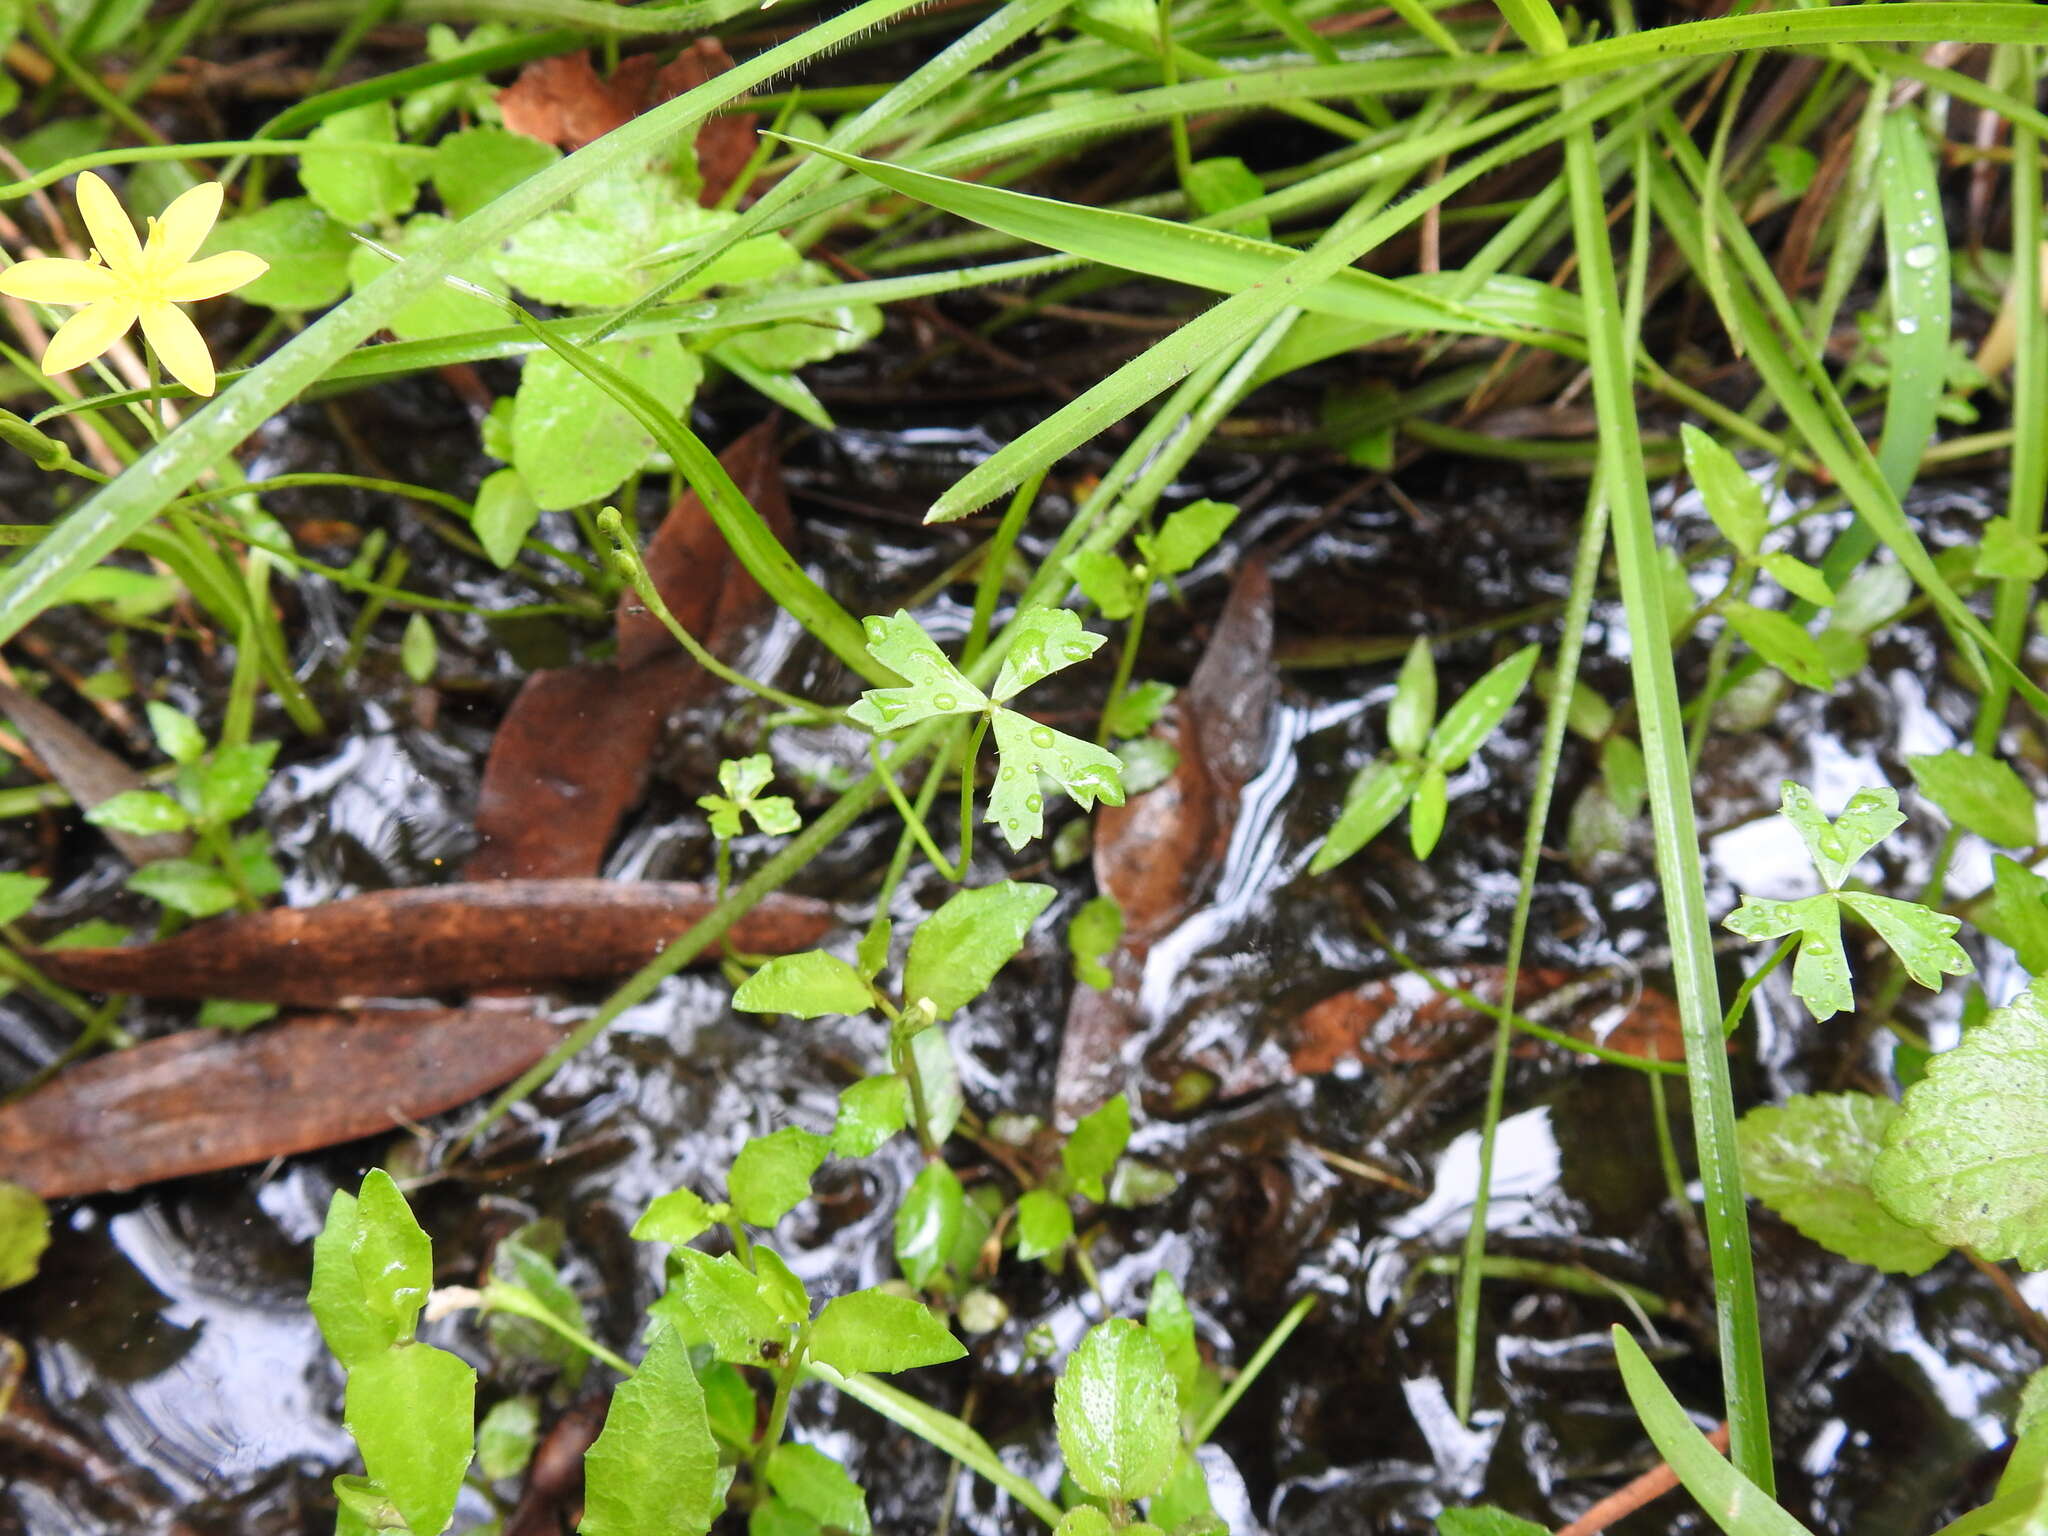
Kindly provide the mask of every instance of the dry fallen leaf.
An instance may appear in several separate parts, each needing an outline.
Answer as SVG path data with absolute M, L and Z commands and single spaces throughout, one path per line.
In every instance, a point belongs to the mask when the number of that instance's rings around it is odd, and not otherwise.
M 302 1017 L 242 1036 L 202 1029 L 163 1037 L 71 1066 L 45 1086 L 0 1110 L 0 1176 L 49 1199 L 129 1189 L 163 1180 L 232 1167 L 376 1135 L 460 1105 L 512 1079 L 542 1057 L 561 1037 L 561 1027 L 529 1004 L 481 1004 L 463 1009 L 404 1009 Z
M 52 980 L 81 990 L 188 999 L 233 998 L 324 1008 L 379 997 L 426 996 L 624 976 L 652 958 L 715 906 L 714 889 L 690 883 L 564 879 L 491 881 L 379 892 L 308 907 L 223 916 L 195 926 L 166 941 L 131 946 L 30 951 L 28 957 Z M 730 930 L 733 947 L 750 953 L 786 954 L 813 946 L 836 921 L 825 902 L 774 893 L 753 907 Z

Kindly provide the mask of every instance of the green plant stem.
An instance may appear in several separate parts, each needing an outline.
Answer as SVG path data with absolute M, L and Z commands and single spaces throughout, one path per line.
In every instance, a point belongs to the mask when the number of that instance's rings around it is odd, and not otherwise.
M 1753 972 L 1744 978 L 1731 1001 L 1722 1025 L 1723 1039 L 1732 1038 L 1746 1014 L 1751 997 L 1764 980 L 1798 949 L 1801 935 L 1795 933 L 1786 937 L 1768 959 Z
M 844 1375 L 823 1363 L 806 1361 L 805 1374 L 872 1409 L 886 1419 L 931 1444 L 1006 1493 L 1049 1526 L 1057 1526 L 1063 1514 L 1059 1507 L 1023 1478 L 1008 1468 L 980 1434 L 954 1416 L 935 1410 L 909 1394 L 868 1374 Z
M 1009 559 L 1045 478 L 1044 470 L 1022 482 L 1010 499 L 998 528 L 982 552 L 971 625 L 962 652 L 962 668 L 971 668 L 987 646 L 996 607 L 1000 599 Z
M 652 579 L 620 512 L 609 506 L 597 515 L 596 526 L 605 541 L 606 553 L 620 575 L 626 580 L 642 603 L 698 665 L 725 682 L 774 704 L 822 720 L 835 720 L 842 717 L 842 711 L 795 696 L 751 678 L 724 663 L 701 644 L 674 616 Z
M 493 1280 L 482 1289 L 478 1304 L 483 1311 L 509 1313 L 539 1324 L 625 1377 L 633 1376 L 635 1369 L 630 1363 L 559 1316 L 523 1287 Z
M 1483 1256 L 1479 1263 L 1487 1279 L 1542 1286 L 1604 1300 L 1620 1298 L 1641 1314 L 1653 1317 L 1668 1317 L 1673 1310 L 1669 1301 L 1648 1289 L 1603 1275 L 1582 1264 L 1563 1264 L 1495 1254 Z M 1443 1254 L 1426 1256 L 1415 1265 L 1417 1274 L 1462 1275 L 1466 1264 L 1460 1255 Z
M 1668 629 L 1628 361 L 1594 141 L 1590 127 L 1579 126 L 1564 136 L 1569 197 L 1584 302 L 1605 485 L 1613 508 L 1615 541 L 1632 649 L 1632 672 L 1646 766 L 1656 857 L 1671 944 L 1674 990 L 1682 1025 L 1716 1295 L 1716 1321 L 1734 1465 L 1768 1492 L 1773 1482 L 1768 1413 L 1747 1215 L 1735 1142 L 1735 1121 L 1702 871 L 1673 658 L 1663 641 Z M 1581 99 L 1577 87 L 1567 90 L 1567 101 Z
M 1096 745 L 1109 746 L 1109 713 L 1124 696 L 1124 690 L 1131 686 L 1131 673 L 1138 669 L 1138 645 L 1145 637 L 1145 615 L 1151 611 L 1151 579 L 1145 581 L 1145 592 L 1138 600 L 1138 606 L 1131 612 L 1131 622 L 1124 626 L 1124 643 L 1118 648 L 1116 658 L 1116 675 L 1109 680 L 1109 699 L 1102 707 L 1102 720 L 1095 728 Z
M 1232 1409 L 1314 1308 L 1317 1299 L 1313 1294 L 1301 1298 L 1291 1307 L 1230 1384 L 1209 1408 L 1190 1436 L 1191 1447 L 1198 1447 L 1207 1442 Z
M 158 146 L 166 145 L 165 137 L 137 113 L 130 104 L 112 91 L 90 70 L 81 65 L 46 24 L 38 7 L 31 5 L 20 8 L 21 23 L 33 42 L 71 86 L 128 131 L 146 143 Z M 180 151 L 180 159 L 190 151 Z
M 803 1358 L 808 1341 L 808 1325 L 793 1344 L 789 1361 L 774 1373 L 774 1387 L 769 1415 L 762 1435 L 748 1460 L 755 1486 L 765 1486 L 765 1466 L 768 1458 L 780 1444 L 787 1427 L 790 1403 L 794 1387 L 803 1374 Z
M 1597 479 L 1585 510 L 1542 741 L 1538 751 L 1539 773 L 1528 816 L 1507 952 L 1502 1013 L 1498 1016 L 1483 1119 L 1473 1206 L 1462 1249 L 1463 1262 L 1459 1277 L 1453 1404 L 1458 1420 L 1469 1423 L 1476 1369 L 1480 1288 L 1485 1274 L 1486 1223 L 1498 1127 L 1503 1113 L 1512 1033 L 1511 1024 L 1536 877 L 1565 739 L 1569 708 L 1607 537 L 1607 500 Z
M 883 744 L 879 737 L 869 741 L 869 755 L 882 787 L 901 818 L 906 830 L 945 880 L 956 883 L 965 878 L 965 857 L 957 865 L 947 859 L 937 846 L 923 820 L 907 800 L 896 780 L 894 762 L 882 756 Z

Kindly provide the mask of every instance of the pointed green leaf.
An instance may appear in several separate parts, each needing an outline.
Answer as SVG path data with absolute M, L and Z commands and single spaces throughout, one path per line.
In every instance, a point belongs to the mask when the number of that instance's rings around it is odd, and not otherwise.
M 1047 676 L 1089 659 L 1105 641 L 1105 636 L 1083 629 L 1078 614 L 1063 608 L 1037 608 L 1024 613 L 1014 621 L 1015 638 L 1006 652 L 991 695 L 997 702 L 1005 702 Z
M 1100 1201 L 1105 1198 L 1104 1180 L 1128 1145 L 1131 1131 L 1131 1117 L 1127 1096 L 1120 1092 L 1078 1123 L 1061 1150 L 1062 1166 L 1071 1186 L 1092 1200 Z
M 2023 967 L 2032 975 L 2048 974 L 2048 879 L 2003 855 L 1993 856 L 1994 886 L 1989 909 L 1980 913 L 1977 926 L 2012 949 Z
M 1731 452 L 1700 429 L 1688 423 L 1680 427 L 1685 465 L 1716 527 L 1744 559 L 1755 558 L 1769 523 L 1761 490 Z
M 910 1102 L 905 1079 L 893 1073 L 865 1078 L 841 1090 L 830 1147 L 833 1157 L 862 1157 L 870 1155 L 909 1124 Z
M 192 825 L 191 818 L 184 806 L 164 793 L 145 790 L 129 790 L 109 797 L 85 812 L 85 819 L 94 825 L 117 831 L 146 836 L 184 831 Z
M 791 1125 L 749 1140 L 735 1158 L 728 1176 L 732 1208 L 743 1221 L 769 1228 L 810 1195 L 810 1181 L 827 1156 L 828 1144 L 825 1138 Z
M 8 1180 L 0 1180 L 0 1291 L 22 1284 L 34 1277 L 50 1238 L 50 1221 L 48 1207 L 42 1199 L 26 1187 Z
M 1113 983 L 1113 975 L 1103 961 L 1119 946 L 1124 926 L 1123 911 L 1113 896 L 1099 895 L 1083 905 L 1069 924 L 1068 939 L 1076 980 L 1096 990 L 1105 990 Z
M 1851 798 L 1841 815 L 1830 824 L 1810 790 L 1791 780 L 1781 782 L 1781 813 L 1799 832 L 1824 883 L 1831 890 L 1840 888 L 1855 865 L 1906 819 L 1899 811 L 1896 792 L 1888 788 L 1859 789 Z
M 688 1348 L 673 1328 L 657 1324 L 649 1350 L 634 1374 L 614 1391 L 603 1430 L 585 1455 L 585 1506 L 578 1536 L 703 1536 L 722 1512 L 718 1450 L 711 1432 L 703 1390 L 691 1367 Z
M 779 1501 L 814 1521 L 817 1527 L 850 1536 L 868 1536 L 872 1529 L 863 1491 L 837 1462 L 812 1446 L 784 1441 L 771 1452 L 764 1469 L 767 1482 Z
M 1381 759 L 1370 766 L 1351 791 L 1335 825 L 1311 860 L 1309 874 L 1322 874 L 1353 855 L 1382 831 L 1411 799 L 1422 772 L 1419 764 Z
M 1833 591 L 1820 571 L 1787 553 L 1775 552 L 1763 556 L 1760 562 L 1761 568 L 1791 594 L 1820 608 L 1832 607 L 1836 599 Z
M 1126 1319 L 1113 1319 L 1093 1327 L 1069 1359 L 1056 1387 L 1054 1413 L 1058 1439 L 1069 1474 L 1084 1491 L 1104 1498 L 1128 1501 L 1149 1497 L 1165 1482 L 1181 1446 L 1176 1388 L 1158 1344 L 1143 1326 Z
M 769 959 L 734 992 L 733 1007 L 742 1011 L 789 1014 L 803 1019 L 828 1014 L 859 1014 L 873 1007 L 874 999 L 870 986 L 850 964 L 824 951 L 809 951 Z
M 810 1334 L 809 1355 L 843 1373 L 870 1372 L 890 1373 L 958 1360 L 967 1350 L 928 1306 L 912 1298 L 877 1290 L 863 1290 L 832 1300 L 821 1310 Z
M 1435 1517 L 1436 1536 L 1549 1536 L 1549 1528 L 1521 1518 L 1493 1506 L 1478 1506 L 1443 1510 Z
M 1170 1272 L 1162 1270 L 1155 1274 L 1148 1299 L 1145 1326 L 1160 1347 L 1168 1370 L 1175 1381 L 1183 1413 L 1189 1410 L 1201 1364 L 1193 1315 L 1178 1283 Z
M 1104 551 L 1082 550 L 1069 557 L 1066 562 L 1068 571 L 1087 598 L 1094 603 L 1105 619 L 1120 620 L 1130 617 L 1144 597 L 1144 590 L 1125 563 L 1115 555 Z
M 198 761 L 205 751 L 205 740 L 198 726 L 189 716 L 167 704 L 152 699 L 145 706 L 151 729 L 160 750 L 173 761 L 182 765 L 189 765 Z
M 687 1244 L 724 1218 L 724 1208 L 713 1206 L 688 1189 L 682 1188 L 657 1197 L 631 1229 L 630 1235 L 636 1240 L 665 1242 L 677 1245 Z
M 900 729 L 933 717 L 985 709 L 990 701 L 948 661 L 936 644 L 905 610 L 888 617 L 870 616 L 863 620 L 867 652 L 906 680 L 908 687 L 867 690 L 847 712 L 848 718 L 878 734 Z
M 1072 1211 L 1064 1197 L 1046 1188 L 1026 1191 L 1019 1199 L 1016 1208 L 1016 1228 L 1019 1258 L 1026 1261 L 1037 1260 L 1061 1252 L 1074 1235 L 1075 1225 Z
M 1526 686 L 1540 655 L 1540 647 L 1531 643 L 1490 669 L 1446 711 L 1429 738 L 1425 755 L 1431 763 L 1450 773 L 1463 766 L 1499 725 Z
M 2030 847 L 2037 841 L 2037 814 L 2033 796 L 2010 765 L 1996 757 L 1952 751 L 1935 754 L 1909 755 L 1906 761 L 1918 788 L 1954 823 L 2001 847 Z
M 786 1346 L 793 1325 L 803 1320 L 785 1317 L 779 1295 L 772 1295 L 763 1277 L 748 1269 L 731 1253 L 714 1258 L 694 1248 L 681 1247 L 671 1253 L 679 1269 L 674 1289 L 720 1360 L 756 1366 L 764 1361 L 763 1345 Z
M 1847 962 L 1840 935 L 1839 902 L 1831 892 L 1793 902 L 1771 901 L 1745 896 L 1740 907 L 1723 922 L 1728 929 L 1752 940 L 1779 938 L 1795 932 L 1803 935 L 1794 964 L 1793 989 L 1821 1021 L 1854 1005 Z
M 17 872 L 0 872 L 0 925 L 13 923 L 28 913 L 49 885 L 48 878 Z
M 1411 850 L 1417 859 L 1427 859 L 1441 836 L 1447 813 L 1447 783 L 1444 768 L 1430 763 L 1423 770 L 1409 806 Z
M 1831 691 L 1836 680 L 1816 640 L 1805 628 L 1784 612 L 1759 608 L 1745 602 L 1729 602 L 1722 611 L 1744 642 L 1766 663 L 1801 685 L 1823 692 Z
M 1107 734 L 1114 739 L 1141 737 L 1156 724 L 1165 707 L 1178 691 L 1171 686 L 1155 680 L 1137 683 L 1111 701 L 1103 713 Z
M 393 1323 L 400 1338 L 409 1335 L 432 1287 L 432 1252 L 430 1239 L 417 1222 L 396 1183 L 382 1169 L 373 1169 L 364 1179 L 358 1195 L 350 1252 L 364 1297 L 372 1311 Z
M 957 892 L 921 923 L 911 939 L 904 969 L 903 990 L 906 1006 L 928 999 L 942 1021 L 986 989 L 1000 969 L 1020 950 L 1032 926 L 1057 894 L 1051 886 L 1006 880 L 989 886 Z
M 909 1187 L 898 1209 L 895 1222 L 895 1255 L 906 1280 L 922 1290 L 943 1272 L 955 1246 L 962 1223 L 965 1198 L 958 1178 L 945 1163 L 928 1162 Z
M 1894 1101 L 1864 1092 L 1794 1096 L 1783 1105 L 1753 1109 L 1738 1122 L 1737 1137 L 1745 1190 L 1810 1239 L 1842 1257 L 1892 1273 L 1919 1274 L 1947 1255 L 1949 1248 L 1896 1219 L 1880 1205 L 1872 1185 L 1872 1170 L 1887 1131 L 1901 1110 Z
M 473 1453 L 475 1371 L 456 1355 L 413 1341 L 365 1357 L 349 1370 L 345 1398 L 345 1421 L 360 1450 L 367 1472 L 383 1489 L 412 1531 L 422 1536 L 438 1536 L 450 1522 Z
M 1157 575 L 1177 575 L 1190 569 L 1215 546 L 1239 515 L 1239 507 L 1203 498 L 1177 510 L 1164 520 L 1156 537 L 1140 535 L 1136 541 L 1150 568 Z
M 339 1188 L 332 1193 L 325 1223 L 314 1241 L 309 1307 L 329 1349 L 345 1368 L 388 1348 L 400 1337 L 400 1330 L 392 1319 L 371 1308 L 355 1266 L 353 1250 L 357 1221 L 357 1200 Z
M 1930 1059 L 1924 1079 L 1906 1092 L 1902 1113 L 1891 1128 L 1873 1174 L 1878 1198 L 1895 1217 L 1994 1263 L 2014 1258 L 2028 1270 L 2048 1269 L 2048 1117 L 2041 1108 L 2048 1103 L 2048 979 L 2037 979 L 2009 1005 L 1965 1033 L 1959 1045 Z
M 501 1399 L 486 1413 L 477 1431 L 477 1467 L 486 1479 L 496 1481 L 518 1476 L 528 1465 L 538 1440 L 539 1424 L 539 1402 L 530 1394 Z
M 1426 638 L 1419 636 L 1413 642 L 1401 669 L 1387 723 L 1387 742 L 1395 753 L 1404 758 L 1418 757 L 1422 752 L 1436 719 L 1437 697 L 1437 677 L 1432 650 Z
M 999 759 L 996 784 L 990 791 L 985 821 L 996 825 L 1014 851 L 1043 832 L 1042 780 L 1049 778 L 1083 809 L 1090 809 L 1098 797 L 1110 806 L 1124 804 L 1123 761 L 1104 748 L 1037 723 L 1011 709 L 997 709 L 992 721 Z
M 472 513 L 472 528 L 488 556 L 501 571 L 509 567 L 517 557 L 542 512 L 516 469 L 502 468 L 487 476 L 479 487 Z
M 1953 937 L 1961 926 L 1960 918 L 1933 911 L 1922 904 L 1860 892 L 1843 893 L 1839 900 L 1869 923 L 1896 955 L 1914 981 L 1938 991 L 1944 975 L 1965 975 L 1974 971 L 1974 964 Z
M 218 748 L 204 765 L 193 771 L 198 784 L 198 818 L 204 822 L 221 825 L 234 821 L 253 808 L 267 782 L 279 742 L 262 741 Z

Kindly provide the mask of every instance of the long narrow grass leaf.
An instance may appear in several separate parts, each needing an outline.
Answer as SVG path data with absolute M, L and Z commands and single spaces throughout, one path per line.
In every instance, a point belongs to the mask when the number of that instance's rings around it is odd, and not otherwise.
M 1617 1326 L 1611 1331 L 1623 1382 L 1638 1415 L 1657 1450 L 1701 1508 L 1730 1536 L 1813 1536 L 1810 1531 L 1775 1502 L 1770 1495 L 1721 1455 L 1695 1426 L 1644 1353 L 1623 1328 Z
M 2039 41 L 2044 23 L 2038 6 L 1993 0 L 1962 6 L 1939 0 L 1901 0 L 1897 3 L 1839 5 L 1799 11 L 1761 11 L 1671 26 L 1591 43 L 1551 57 L 1510 65 L 1483 82 L 1496 91 L 1526 91 L 1610 71 L 1639 68 L 1693 56 L 1718 55 L 1755 49 L 1850 43 L 2023 43 Z
M 1575 125 L 1565 141 L 1569 198 L 1586 308 L 1603 482 L 1610 498 L 1617 560 L 1632 646 L 1631 659 L 1658 869 L 1672 954 L 1673 988 L 1681 1019 L 1715 1287 L 1716 1323 L 1735 1464 L 1766 1488 L 1772 1481 L 1767 1409 L 1751 1249 L 1735 1137 L 1735 1119 L 1721 1015 L 1682 718 L 1654 531 L 1596 152 L 1591 129 Z

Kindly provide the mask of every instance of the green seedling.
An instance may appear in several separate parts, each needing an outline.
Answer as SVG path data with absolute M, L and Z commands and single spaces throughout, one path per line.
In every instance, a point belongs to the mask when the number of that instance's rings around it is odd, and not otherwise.
M 1092 657 L 1104 637 L 1085 631 L 1071 610 L 1044 608 L 1030 611 L 1015 622 L 1016 636 L 988 695 L 968 681 L 907 612 L 864 619 L 869 654 L 907 680 L 910 686 L 867 690 L 847 714 L 879 737 L 943 715 L 981 716 L 996 737 L 998 765 L 984 820 L 997 826 L 1012 850 L 1020 849 L 1043 832 L 1043 782 L 1049 779 L 1085 810 L 1099 800 L 1114 806 L 1125 803 L 1120 759 L 1103 748 L 1035 722 L 1006 705 L 1019 692 L 1047 676 Z M 978 723 L 963 763 L 963 781 L 969 781 L 981 729 Z M 922 824 L 894 792 L 912 832 L 922 832 Z M 940 866 L 950 868 L 934 847 L 926 850 Z
M 1723 925 L 1746 938 L 1757 940 L 1797 936 L 1792 988 L 1820 1021 L 1855 1004 L 1841 933 L 1841 912 L 1845 907 L 1874 929 L 1917 983 L 1938 990 L 1943 976 L 1969 974 L 1974 965 L 1953 938 L 1961 921 L 1916 903 L 1842 888 L 1852 868 L 1904 821 L 1895 792 L 1888 788 L 1858 790 L 1840 816 L 1830 823 L 1807 788 L 1787 779 L 1781 786 L 1782 815 L 1798 830 L 1826 890 L 1798 901 L 1761 900 L 1747 895 Z
M 1537 645 L 1526 646 L 1488 671 L 1437 720 L 1437 678 L 1428 640 L 1418 637 L 1404 661 L 1386 726 L 1389 750 L 1359 775 L 1334 826 L 1311 860 L 1310 874 L 1322 874 L 1352 856 L 1379 834 L 1406 807 L 1410 807 L 1411 848 L 1417 858 L 1427 858 L 1441 834 L 1447 810 L 1449 774 L 1464 766 L 1502 722 L 1528 682 L 1540 653 Z
M 126 886 L 187 917 L 204 918 L 238 906 L 247 911 L 281 888 L 282 876 L 270 856 L 268 834 L 259 828 L 236 836 L 232 824 L 252 810 L 267 784 L 278 745 L 275 741 L 207 744 L 195 721 L 168 705 L 152 700 L 146 708 L 159 748 L 180 768 L 170 791 L 131 790 L 105 800 L 88 812 L 86 819 L 96 825 L 138 835 L 189 834 L 195 839 L 194 856 L 162 859 L 147 864 L 130 875 Z

